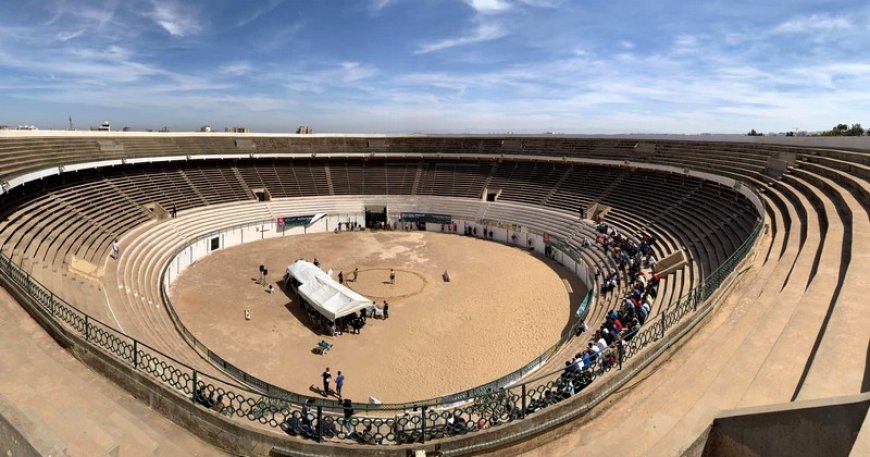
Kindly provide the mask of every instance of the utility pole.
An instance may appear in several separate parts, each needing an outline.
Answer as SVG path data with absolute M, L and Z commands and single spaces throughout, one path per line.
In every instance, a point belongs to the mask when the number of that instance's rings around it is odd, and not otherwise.
M 74 130 L 73 127 L 73 123 L 71 115 L 69 117 L 69 129 L 70 131 Z

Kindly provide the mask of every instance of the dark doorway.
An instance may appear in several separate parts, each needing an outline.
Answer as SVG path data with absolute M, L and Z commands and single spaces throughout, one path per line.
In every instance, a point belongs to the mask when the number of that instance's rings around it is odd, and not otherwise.
M 367 228 L 372 229 L 380 228 L 387 223 L 387 211 L 385 206 L 367 206 L 365 209 L 365 224 Z

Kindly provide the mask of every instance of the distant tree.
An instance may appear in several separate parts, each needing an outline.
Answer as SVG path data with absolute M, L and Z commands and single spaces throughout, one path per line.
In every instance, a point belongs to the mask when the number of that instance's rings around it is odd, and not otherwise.
M 763 133 L 759 133 L 754 129 L 753 129 L 746 135 L 749 136 L 763 136 Z
M 836 125 L 832 130 L 828 131 L 821 132 L 821 136 L 857 136 L 864 135 L 865 131 L 860 124 L 854 124 L 850 127 L 849 125 L 841 123 Z
M 791 137 L 795 136 L 795 132 L 791 131 L 787 132 L 786 131 L 786 135 L 787 137 Z

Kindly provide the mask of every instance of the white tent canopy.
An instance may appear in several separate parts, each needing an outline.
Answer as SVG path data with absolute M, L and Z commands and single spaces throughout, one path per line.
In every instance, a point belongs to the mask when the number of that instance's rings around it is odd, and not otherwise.
M 287 273 L 301 284 L 297 289 L 300 295 L 313 307 L 330 321 L 334 321 L 339 318 L 353 313 L 361 309 L 372 306 L 372 301 L 359 294 L 334 280 L 319 268 L 304 260 L 298 260 L 287 267 Z

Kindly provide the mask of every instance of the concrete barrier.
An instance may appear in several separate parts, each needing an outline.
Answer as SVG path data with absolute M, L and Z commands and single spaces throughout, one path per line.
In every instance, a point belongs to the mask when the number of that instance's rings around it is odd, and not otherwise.
M 833 457 L 848 457 L 870 409 L 870 392 L 860 395 L 749 408 L 728 411 L 720 415 L 713 421 L 703 452 L 697 455 L 704 457 L 727 457 L 781 455 L 785 456 L 822 455 Z

